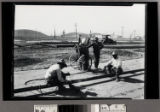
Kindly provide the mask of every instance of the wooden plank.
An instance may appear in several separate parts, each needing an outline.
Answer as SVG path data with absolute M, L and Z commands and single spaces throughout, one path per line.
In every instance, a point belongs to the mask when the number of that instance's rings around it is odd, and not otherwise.
M 54 87 L 54 85 L 50 86 L 46 85 L 41 85 L 39 86 L 35 86 L 23 88 L 19 88 L 14 90 L 14 93 L 17 93 L 29 91 L 40 89 L 49 88 L 50 87 Z M 124 73 L 120 75 L 123 75 L 128 73 L 133 73 L 137 72 L 144 71 L 144 69 L 140 69 L 136 70 L 132 70 L 132 72 L 131 71 L 127 71 L 123 72 Z M 94 77 L 90 79 L 95 79 L 99 77 L 98 75 L 97 77 Z M 72 83 L 76 83 L 73 79 Z M 100 76 L 102 77 L 106 76 L 105 74 L 104 76 Z
M 143 45 L 104 45 L 104 48 L 119 49 L 134 49 L 141 48 L 145 48 L 145 46 Z
M 42 88 L 40 89 L 46 88 L 53 87 L 55 86 L 42 85 L 38 86 L 35 86 L 23 88 L 14 89 L 14 93 L 24 92 L 27 91 L 36 90 Z

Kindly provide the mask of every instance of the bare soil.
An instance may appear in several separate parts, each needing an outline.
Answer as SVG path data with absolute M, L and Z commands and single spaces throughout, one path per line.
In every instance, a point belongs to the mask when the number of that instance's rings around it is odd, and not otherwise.
M 69 58 L 72 54 L 76 54 L 75 49 L 72 47 L 60 48 L 56 48 L 46 47 L 39 45 L 32 45 L 27 47 L 23 47 L 15 48 L 14 51 L 14 71 L 23 71 L 30 70 L 45 69 L 49 67 L 51 65 L 55 63 L 59 60 L 63 58 L 68 64 L 69 62 Z M 144 51 L 144 49 L 127 49 L 129 50 L 123 49 L 117 49 L 119 50 L 115 50 L 118 52 L 119 56 L 122 60 L 132 59 L 139 58 L 143 57 Z M 111 49 L 103 48 L 101 52 L 101 62 L 105 62 L 107 61 L 111 58 L 111 54 L 114 50 L 115 49 Z M 91 47 L 90 50 L 90 55 L 93 59 L 93 52 Z
M 144 63 L 145 65 L 144 58 L 144 49 L 121 49 L 115 50 L 119 53 L 119 58 L 123 61 L 123 65 L 124 73 L 119 77 L 121 77 L 119 82 L 116 82 L 113 77 L 110 77 L 101 71 L 109 59 L 111 59 L 111 54 L 115 49 L 110 49 L 104 48 L 101 52 L 101 57 L 99 66 L 100 70 L 98 72 L 94 71 L 93 65 L 91 71 L 81 71 L 70 66 L 69 66 L 62 71 L 66 72 L 70 72 L 71 75 L 67 77 L 67 81 L 68 80 L 72 81 L 74 86 L 81 88 L 79 92 L 73 90 L 66 85 L 66 90 L 62 92 L 54 92 L 57 91 L 57 87 L 48 88 L 41 91 L 50 93 L 44 95 L 40 95 L 40 97 L 73 98 L 77 97 L 90 98 L 125 98 L 140 99 L 144 99 Z M 35 79 L 39 79 L 44 78 L 44 75 L 47 69 L 50 65 L 55 64 L 58 60 L 62 58 L 66 60 L 67 64 L 69 63 L 69 57 L 73 54 L 75 54 L 75 49 L 70 47 L 64 48 L 52 48 L 47 46 L 37 45 L 33 45 L 25 47 L 18 47 L 14 49 L 14 89 L 21 88 L 38 85 L 42 85 L 45 83 L 42 79 L 38 81 L 26 86 L 24 83 L 29 80 Z M 21 97 L 27 97 L 25 96 L 40 94 L 37 90 L 36 91 L 32 91 L 17 93 L 13 95 Z M 93 52 L 90 48 L 90 55 L 93 59 Z
M 55 98 L 53 97 L 66 98 L 73 98 L 77 97 L 90 98 L 125 98 L 140 99 L 144 99 L 144 58 L 142 57 L 143 58 L 135 59 L 131 59 L 125 60 L 123 61 L 123 65 L 124 73 L 119 77 L 121 77 L 119 82 L 117 82 L 112 78 L 114 77 L 110 77 L 105 74 L 100 70 L 98 72 L 92 71 L 87 72 L 78 70 L 71 67 L 67 67 L 64 71 L 65 72 L 69 72 L 72 74 L 66 78 L 69 80 L 71 80 L 75 82 L 73 84 L 81 89 L 81 91 L 77 93 L 66 86 L 67 90 L 62 92 L 57 92 L 55 95 L 55 92 L 48 94 L 40 96 L 41 97 L 48 97 Z M 27 87 L 23 84 L 27 81 L 32 79 L 43 78 L 46 71 L 46 69 L 37 69 L 37 70 L 17 71 L 14 72 L 14 88 L 22 88 Z M 36 94 L 36 91 L 32 92 L 20 93 L 15 94 L 15 96 L 24 97 L 28 95 Z M 101 70 L 104 66 L 106 62 L 101 62 L 99 67 Z M 48 92 L 46 91 L 51 91 L 54 89 L 50 88 L 44 91 Z

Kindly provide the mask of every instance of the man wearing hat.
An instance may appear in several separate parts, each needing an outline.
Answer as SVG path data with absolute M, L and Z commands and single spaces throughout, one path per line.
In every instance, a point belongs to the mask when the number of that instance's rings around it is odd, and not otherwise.
M 93 46 L 94 60 L 95 69 L 98 70 L 98 68 L 100 57 L 100 52 L 103 47 L 103 42 L 99 42 L 98 36 L 97 38 L 96 36 L 94 41 L 89 47 Z
M 71 74 L 67 73 L 63 73 L 62 70 L 63 68 L 67 67 L 67 65 L 63 59 L 59 61 L 55 64 L 50 66 L 49 69 L 47 69 L 45 76 L 45 78 L 47 82 L 48 85 L 55 85 L 59 87 L 59 90 L 64 89 L 66 88 L 62 85 L 65 83 L 70 83 L 66 80 L 66 76 Z
M 104 70 L 106 74 L 111 74 L 109 75 L 115 76 L 116 81 L 119 81 L 119 75 L 123 72 L 122 65 L 122 61 L 118 58 L 118 54 L 115 52 L 113 52 L 112 55 L 113 58 L 109 61 L 108 62 L 107 64 L 104 68 Z

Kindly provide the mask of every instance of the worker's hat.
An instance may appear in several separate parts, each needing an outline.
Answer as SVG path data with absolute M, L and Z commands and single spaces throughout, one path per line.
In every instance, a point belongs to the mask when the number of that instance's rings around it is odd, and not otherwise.
M 67 67 L 67 65 L 64 59 L 62 59 L 58 61 L 57 64 L 59 64 L 63 67 Z
M 98 38 L 98 37 L 95 36 L 93 39 L 94 41 L 99 39 Z
M 117 52 L 113 51 L 112 54 L 112 56 L 114 56 L 118 55 Z

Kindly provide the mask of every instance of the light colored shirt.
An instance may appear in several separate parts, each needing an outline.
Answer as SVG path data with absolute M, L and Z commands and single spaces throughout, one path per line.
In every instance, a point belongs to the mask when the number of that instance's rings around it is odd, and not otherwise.
M 80 40 L 79 39 L 80 44 L 87 45 L 89 44 L 90 40 L 90 38 L 88 37 L 81 37 L 79 38 Z
M 85 38 L 82 38 L 81 41 L 82 44 L 84 44 L 86 40 Z
M 112 58 L 107 64 L 107 65 L 111 65 L 116 68 L 118 68 L 122 67 L 122 61 L 120 59 L 116 59 Z
M 48 68 L 45 75 L 45 79 L 47 79 L 51 77 L 55 77 L 53 76 L 57 75 L 58 80 L 62 82 L 64 82 L 64 78 L 62 76 L 61 69 L 59 65 L 60 64 L 55 64 L 51 66 L 50 65 L 49 70 Z

